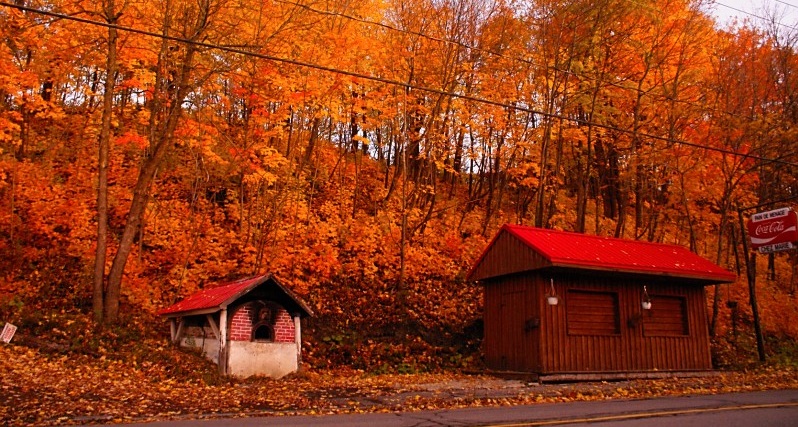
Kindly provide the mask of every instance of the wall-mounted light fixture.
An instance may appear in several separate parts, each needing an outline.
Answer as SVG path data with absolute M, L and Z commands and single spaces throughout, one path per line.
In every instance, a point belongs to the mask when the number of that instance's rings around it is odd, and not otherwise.
M 559 300 L 559 298 L 556 294 L 556 293 L 553 282 L 553 278 L 551 278 L 550 281 L 550 287 L 549 291 L 546 296 L 546 300 L 548 305 L 554 306 L 558 304 Z
M 651 308 L 651 300 L 649 295 L 648 295 L 646 286 L 644 284 L 643 289 L 643 298 L 641 304 L 642 309 L 645 310 L 650 310 Z

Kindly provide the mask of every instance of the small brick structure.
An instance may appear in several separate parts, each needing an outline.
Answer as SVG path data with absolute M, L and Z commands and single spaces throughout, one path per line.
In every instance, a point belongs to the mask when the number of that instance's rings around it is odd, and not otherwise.
M 230 341 L 252 341 L 255 330 L 255 326 L 258 322 L 255 316 L 257 315 L 255 303 L 250 303 L 241 306 L 236 310 L 231 319 L 230 336 Z M 272 327 L 273 335 L 272 341 L 278 343 L 293 343 L 295 339 L 295 327 L 294 322 L 290 314 L 284 309 L 279 307 Z
M 298 370 L 301 362 L 301 318 L 312 316 L 312 311 L 295 295 L 273 276 L 268 274 L 208 288 L 158 312 L 171 321 L 171 341 L 179 346 L 198 348 L 211 360 L 218 364 L 221 373 L 239 377 L 265 376 L 278 378 Z

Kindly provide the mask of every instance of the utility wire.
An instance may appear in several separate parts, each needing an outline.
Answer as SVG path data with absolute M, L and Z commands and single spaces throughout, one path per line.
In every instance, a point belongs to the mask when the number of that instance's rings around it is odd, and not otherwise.
M 342 18 L 363 24 L 380 27 L 391 31 L 420 37 L 432 41 L 456 46 L 472 51 L 486 54 L 499 58 L 521 63 L 526 65 L 547 68 L 564 74 L 568 74 L 581 79 L 591 81 L 605 87 L 612 87 L 627 91 L 637 91 L 635 87 L 625 86 L 618 82 L 577 72 L 559 67 L 539 63 L 528 59 L 515 56 L 511 57 L 491 49 L 486 49 L 454 40 L 434 36 L 418 31 L 402 29 L 385 23 L 370 20 L 339 12 L 318 9 L 294 1 L 284 0 L 272 0 L 275 2 L 298 7 L 317 14 Z M 693 107 L 697 106 L 694 101 L 670 98 L 666 96 L 652 96 L 652 99 L 658 99 L 664 102 L 672 102 Z M 655 11 L 662 13 L 662 10 L 635 0 L 625 0 L 626 2 Z M 724 115 L 735 116 L 734 112 L 721 111 Z M 630 81 L 626 77 L 619 81 Z
M 356 22 L 368 25 L 380 27 L 395 32 L 421 37 L 431 41 L 452 45 L 476 52 L 487 54 L 498 58 L 521 63 L 527 65 L 547 68 L 559 72 L 572 75 L 579 78 L 596 82 L 603 85 L 615 87 L 627 91 L 636 90 L 636 89 L 614 82 L 583 74 L 579 74 L 570 70 L 548 65 L 538 63 L 532 60 L 515 56 L 509 56 L 494 50 L 479 47 L 455 40 L 433 36 L 422 32 L 398 28 L 394 26 L 380 22 L 357 17 L 344 13 L 317 9 L 294 1 L 282 0 L 272 0 L 275 2 L 298 7 L 317 14 L 344 18 Z M 695 105 L 691 101 L 673 100 L 667 100 L 690 105 Z M 639 5 L 640 3 L 630 0 L 626 0 Z
M 791 8 L 798 8 L 798 6 L 796 6 L 794 5 L 781 0 L 774 0 L 778 3 L 780 3 Z
M 383 23 L 358 17 L 345 13 L 319 9 L 293 1 L 285 0 L 272 0 L 275 2 L 298 7 L 320 15 L 339 17 L 356 22 L 368 25 L 380 27 L 395 32 L 417 36 L 436 42 L 462 47 L 468 50 L 487 54 L 499 58 L 522 63 L 526 65 L 542 67 L 597 83 L 598 85 L 614 87 L 626 91 L 637 91 L 634 87 L 625 86 L 619 83 L 593 76 L 582 74 L 563 68 L 537 63 L 531 60 L 515 56 L 511 57 L 495 51 L 478 47 L 455 40 L 433 36 L 422 32 L 403 29 Z M 665 102 L 672 102 L 695 107 L 696 103 L 690 100 L 674 99 L 662 96 L 651 99 L 659 99 Z M 624 0 L 629 3 L 662 13 L 662 10 L 651 5 L 641 3 L 635 0 Z M 737 115 L 727 111 L 721 111 L 721 113 L 731 116 Z M 738 9 L 732 8 L 740 12 L 756 17 L 757 16 Z M 792 7 L 797 7 L 781 1 L 779 2 Z M 798 28 L 788 27 L 797 30 Z M 757 17 L 764 20 L 765 18 Z
M 770 158 L 748 153 L 740 153 L 733 150 L 716 147 L 707 146 L 696 143 L 644 133 L 636 132 L 615 126 L 592 122 L 585 120 L 545 112 L 522 106 L 464 94 L 460 94 L 386 78 L 291 59 L 283 58 L 233 47 L 219 45 L 156 33 L 131 27 L 88 19 L 57 12 L 48 11 L 0 1 L 0 6 L 8 7 L 27 12 L 64 20 L 68 20 L 94 26 L 114 29 L 155 38 L 167 40 L 225 52 L 308 68 L 346 76 L 439 95 L 454 97 L 465 100 L 523 112 L 543 117 L 572 122 L 582 126 L 589 125 L 594 127 L 621 133 L 636 135 L 654 140 L 687 146 L 760 161 L 768 163 L 775 163 L 798 167 L 798 164 L 777 158 Z
M 794 31 L 798 31 L 798 27 L 790 25 L 785 24 L 781 22 L 775 22 L 767 17 L 761 16 L 757 14 L 740 9 L 736 7 L 725 4 L 721 2 L 715 1 L 714 4 L 752 17 L 762 21 L 766 23 L 773 23 L 777 25 Z M 787 3 L 779 2 L 792 7 L 796 7 Z

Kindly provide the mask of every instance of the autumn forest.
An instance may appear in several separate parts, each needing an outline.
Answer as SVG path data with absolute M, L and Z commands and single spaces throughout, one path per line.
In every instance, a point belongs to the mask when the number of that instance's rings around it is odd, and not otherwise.
M 36 327 L 34 319 L 54 313 L 87 318 L 99 326 L 141 321 L 162 332 L 166 324 L 153 313 L 207 285 L 270 271 L 286 283 L 315 310 L 307 330 L 307 363 L 317 367 L 353 365 L 363 369 L 393 371 L 468 366 L 478 357 L 481 288 L 464 277 L 498 228 L 509 223 L 682 245 L 739 275 L 736 284 L 706 288 L 715 363 L 728 363 L 733 352 L 755 353 L 738 209 L 790 206 L 798 190 L 798 30 L 774 20 L 721 27 L 708 14 L 706 0 L 335 0 L 3 0 L 0 4 L 0 320 Z M 796 254 L 756 255 L 761 315 L 769 353 L 798 338 Z

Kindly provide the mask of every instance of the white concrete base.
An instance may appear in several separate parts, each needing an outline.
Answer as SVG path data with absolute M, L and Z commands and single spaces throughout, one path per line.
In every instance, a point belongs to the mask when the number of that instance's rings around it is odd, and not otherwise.
M 227 368 L 225 372 L 229 375 L 244 378 L 256 375 L 275 378 L 279 378 L 298 370 L 299 362 L 297 344 L 293 342 L 285 343 L 252 342 L 244 341 L 228 341 L 227 346 Z M 214 337 L 209 327 L 202 328 L 194 327 L 189 329 L 180 341 L 181 347 L 195 348 L 200 350 L 205 357 L 219 365 L 220 341 Z
M 276 378 L 280 378 L 298 370 L 298 362 L 296 346 L 294 343 L 266 343 L 239 341 L 230 341 L 228 351 L 228 375 L 245 378 L 256 375 Z

